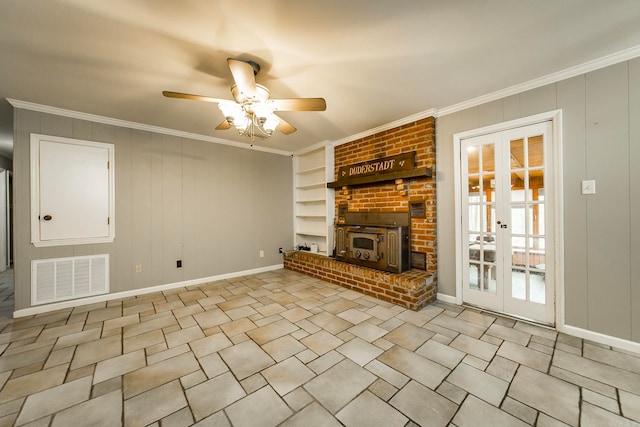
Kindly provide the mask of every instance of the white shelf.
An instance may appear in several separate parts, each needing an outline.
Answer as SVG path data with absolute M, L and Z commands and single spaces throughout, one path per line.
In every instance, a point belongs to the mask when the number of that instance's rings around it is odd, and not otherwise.
M 320 183 L 316 183 L 310 184 L 297 186 L 296 188 L 299 189 L 313 189 L 326 187 L 326 183 L 324 182 L 318 182 Z
M 324 165 L 322 166 L 314 167 L 312 168 L 297 172 L 295 172 L 299 175 L 303 175 L 310 174 L 326 170 Z
M 334 213 L 334 191 L 330 191 L 326 186 L 327 182 L 333 179 L 333 146 L 323 146 L 308 152 L 294 156 L 294 246 L 316 244 L 319 249 L 318 253 L 325 255 L 333 250 L 333 234 L 332 229 Z

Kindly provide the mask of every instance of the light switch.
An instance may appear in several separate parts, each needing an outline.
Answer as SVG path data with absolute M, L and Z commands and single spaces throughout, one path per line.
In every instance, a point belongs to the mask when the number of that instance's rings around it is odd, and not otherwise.
M 589 195 L 596 194 L 595 180 L 584 180 L 581 182 L 582 188 L 582 195 Z

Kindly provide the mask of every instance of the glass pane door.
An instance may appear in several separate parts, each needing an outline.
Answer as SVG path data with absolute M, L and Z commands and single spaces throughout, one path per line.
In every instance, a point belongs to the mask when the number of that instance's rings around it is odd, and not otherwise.
M 463 301 L 483 307 L 547 323 L 553 323 L 553 285 L 550 281 L 550 264 L 546 259 L 554 259 L 549 255 L 551 238 L 547 220 L 549 187 L 548 171 L 545 167 L 550 133 L 550 122 L 533 125 L 464 140 L 461 147 L 463 248 L 462 253 L 463 277 Z
M 465 275 L 464 285 L 468 293 L 474 294 L 474 303 L 496 309 L 500 306 L 502 297 L 498 294 L 500 290 L 497 286 L 496 227 L 496 140 L 489 137 L 480 137 L 465 141 L 463 148 L 464 186 L 463 190 L 465 203 L 464 214 L 465 234 L 466 248 L 463 255 Z

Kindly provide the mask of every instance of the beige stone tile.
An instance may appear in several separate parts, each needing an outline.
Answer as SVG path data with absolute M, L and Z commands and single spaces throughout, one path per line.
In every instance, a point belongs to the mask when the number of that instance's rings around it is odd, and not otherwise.
M 302 410 L 291 417 L 281 424 L 281 427 L 303 427 L 314 426 L 337 427 L 343 426 L 334 417 L 319 404 L 317 402 L 313 402 Z
M 554 354 L 552 364 L 558 367 L 577 374 L 612 386 L 636 394 L 640 394 L 640 375 L 613 366 L 588 359 L 558 350 Z
M 488 327 L 494 323 L 496 319 L 496 317 L 485 314 L 480 313 L 474 310 L 469 309 L 465 309 L 464 311 L 460 313 L 457 317 L 458 319 L 477 324 L 483 326 Z
M 175 332 L 165 334 L 165 339 L 169 348 L 176 347 L 196 340 L 205 337 L 205 336 L 200 327 L 196 326 L 192 326 Z
M 123 339 L 123 352 L 126 353 L 150 347 L 154 345 L 162 343 L 163 345 L 165 344 L 164 335 L 161 329 L 157 329 L 159 330 L 154 330 L 127 338 Z
M 453 419 L 452 423 L 459 427 L 475 427 L 479 425 L 525 427 L 529 425 L 511 415 L 473 396 L 468 396 Z
M 102 426 L 107 427 L 120 425 L 122 414 L 122 397 L 120 391 L 113 391 L 64 410 L 56 414 L 53 418 L 52 427 L 65 427 L 73 425 L 75 427 L 95 427 Z
M 640 375 L 640 355 L 631 355 L 612 350 L 608 350 L 588 343 L 584 343 L 582 355 L 586 358 L 612 366 L 633 372 Z
M 228 347 L 232 346 L 233 344 L 227 337 L 224 333 L 221 332 L 190 342 L 189 345 L 195 355 L 199 358 L 208 354 L 216 352 Z
M 422 326 L 432 319 L 432 317 L 424 313 L 411 310 L 405 310 L 397 315 L 396 317 L 398 320 L 418 326 Z
M 570 425 L 577 426 L 579 421 L 579 405 L 580 395 L 578 387 L 532 369 L 522 365 L 518 370 L 511 384 L 508 394 L 512 398 L 521 402 L 537 410 L 541 411 Z
M 588 402 L 594 405 L 607 410 L 616 414 L 620 414 L 620 406 L 617 399 L 612 398 L 604 396 L 600 394 L 584 388 L 581 392 L 581 397 L 584 402 Z M 620 392 L 625 393 L 624 390 Z
M 347 357 L 362 367 L 378 356 L 383 353 L 383 350 L 378 347 L 367 342 L 358 337 L 356 337 L 335 349 L 340 353 Z
M 407 422 L 408 418 L 387 403 L 368 391 L 365 391 L 336 414 L 336 417 L 347 426 L 360 426 L 364 425 L 373 427 L 378 426 L 382 427 L 393 426 L 403 427 Z
M 274 390 L 281 396 L 283 396 L 315 377 L 315 373 L 307 367 L 295 357 L 292 357 L 268 368 L 261 372 L 264 377 Z
M 271 357 L 265 352 L 253 341 L 246 341 L 220 351 L 219 353 L 236 377 L 241 380 L 270 366 L 275 363 Z
M 125 374 L 123 378 L 123 394 L 125 399 L 128 399 L 146 391 L 179 378 L 200 369 L 199 365 L 192 353 L 186 353 L 170 359 L 165 360 L 129 373 Z
M 323 311 L 308 318 L 309 321 L 327 331 L 332 334 L 337 334 L 353 326 L 353 324 L 339 317 L 327 312 Z
M 397 393 L 398 389 L 389 383 L 381 379 L 377 379 L 368 389 L 370 391 L 375 395 L 381 399 L 386 402 Z
M 56 342 L 55 349 L 58 349 L 72 346 L 76 346 L 83 343 L 96 340 L 101 337 L 101 331 L 99 327 L 92 329 L 75 333 L 59 337 Z
M 39 392 L 28 396 L 16 421 L 16 425 L 21 425 L 55 413 L 85 401 L 89 399 L 91 388 L 91 377 L 85 377 L 80 379 L 62 384 Z
M 286 335 L 262 345 L 263 350 L 267 352 L 277 363 L 292 356 L 306 349 L 305 345 L 304 345 L 290 335 Z
M 220 309 L 224 311 L 228 311 L 242 306 L 249 305 L 256 303 L 258 301 L 253 298 L 249 296 L 245 296 L 233 299 L 223 302 L 217 304 Z
M 77 346 L 75 354 L 71 364 L 71 369 L 77 369 L 122 354 L 121 336 L 112 336 L 107 338 L 106 338 L 84 343 Z
M 449 316 L 445 314 L 441 314 L 430 321 L 428 325 L 436 325 L 468 336 L 474 338 L 479 338 L 484 334 L 488 327 L 469 322 L 458 318 Z
M 484 360 L 489 361 L 492 359 L 498 349 L 498 347 L 494 345 L 468 336 L 460 333 L 451 343 L 450 346 Z
M 199 421 L 221 410 L 241 398 L 245 396 L 245 392 L 240 385 L 231 372 L 228 372 L 188 389 L 186 393 L 189 404 L 194 416 L 195 420 Z
M 300 387 L 284 396 L 283 398 L 289 407 L 291 407 L 295 412 L 299 411 L 313 401 L 313 398 L 304 388 Z
M 62 336 L 71 334 L 82 331 L 84 324 L 80 322 L 75 323 L 49 328 L 45 328 L 38 337 L 38 341 L 45 341 L 58 338 Z
M 506 393 L 509 386 L 508 382 L 500 379 L 468 365 L 464 363 L 460 363 L 447 378 L 448 382 L 466 391 L 495 406 L 499 406 Z
M 456 412 L 457 405 L 424 386 L 414 381 L 410 381 L 407 385 L 400 390 L 389 402 L 393 406 L 398 409 L 412 420 L 420 425 L 439 426 L 446 426 Z
M 230 370 L 221 358 L 218 353 L 213 353 L 198 359 L 201 366 L 203 370 L 208 378 L 213 378 Z
M 305 350 L 317 357 L 310 361 L 306 361 L 299 356 L 306 352 L 302 352 L 296 356 L 311 369 L 317 374 L 319 374 L 323 372 L 345 359 L 343 355 L 334 350 L 330 351 L 319 357 L 311 350 Z
M 247 318 L 242 318 L 222 325 L 220 327 L 225 334 L 229 337 L 233 337 L 233 336 L 258 328 L 252 321 Z
M 521 321 L 517 321 L 513 328 L 540 337 L 544 338 L 548 340 L 555 341 L 558 334 L 558 332 L 549 328 L 542 327 L 529 324 Z
M 180 409 L 188 405 L 181 387 L 179 381 L 175 380 L 129 399 L 124 401 L 124 418 L 126 426 L 145 426 L 155 421 L 159 420 Z
M 230 405 L 225 410 L 234 427 L 270 427 L 278 425 L 293 413 L 277 394 L 271 388 L 267 386 Z
M 624 417 L 640 422 L 640 396 L 638 395 L 629 393 L 623 390 L 619 390 L 619 397 L 621 410 Z
M 551 360 L 551 356 L 511 342 L 505 341 L 500 347 L 497 354 L 502 357 L 514 361 L 518 363 L 543 372 L 547 373 Z
M 293 323 L 298 321 L 309 317 L 313 315 L 312 313 L 305 309 L 298 307 L 293 308 L 280 313 L 281 316 L 286 319 Z
M 531 338 L 531 334 L 515 329 L 507 327 L 497 324 L 492 324 L 487 331 L 486 334 L 508 341 L 524 346 L 527 346 Z
M 8 344 L 8 343 L 36 337 L 40 334 L 44 326 L 42 325 L 11 331 L 0 333 L 0 344 Z
M 44 363 L 48 356 L 52 346 L 47 346 L 24 353 L 18 353 L 11 355 L 0 357 L 0 373 L 28 366 L 40 362 Z
M 44 369 L 50 368 L 56 366 L 69 363 L 72 359 L 75 351 L 75 347 L 68 347 L 58 350 L 53 350 L 49 356 L 44 366 Z
M 640 427 L 640 424 L 620 416 L 587 402 L 583 402 L 580 417 L 580 425 L 584 427 L 618 426 Z
M 135 324 L 140 322 L 139 316 L 136 312 L 135 314 L 133 314 L 108 320 L 105 321 L 103 327 L 103 331 L 112 330 L 110 329 L 120 328 L 128 325 Z
M 439 394 L 447 398 L 457 404 L 460 405 L 467 395 L 466 391 L 444 380 L 443 382 L 436 390 Z
M 177 325 L 177 322 L 174 316 L 170 315 L 164 315 L 153 319 L 141 321 L 140 323 L 125 326 L 123 330 L 123 337 L 127 338 L 135 336 L 152 331 L 159 330 L 166 327 L 170 326 Z
M 261 307 L 257 307 L 256 310 L 266 317 L 269 317 L 273 315 L 278 314 L 287 310 L 286 308 L 285 308 L 281 305 L 277 303 L 270 303 L 272 304 L 268 304 Z
M 30 374 L 8 380 L 0 392 L 0 403 L 4 403 L 18 398 L 27 396 L 38 392 L 61 384 L 64 382 L 69 364 L 65 364 L 56 367 L 35 372 Z
M 250 394 L 260 389 L 268 384 L 264 377 L 259 373 L 257 373 L 245 379 L 240 382 L 240 383 L 246 394 Z
M 425 357 L 446 367 L 452 369 L 456 367 L 464 357 L 465 353 L 433 340 L 430 340 L 425 342 L 422 346 L 415 351 L 415 353 Z
M 300 340 L 300 342 L 320 356 L 333 349 L 343 344 L 343 341 L 331 334 L 326 331 L 321 330 Z
M 395 346 L 384 352 L 377 360 L 400 372 L 434 390 L 450 372 L 450 370 L 442 366 L 423 357 L 398 346 Z
M 115 357 L 97 363 L 93 379 L 93 385 L 127 373 L 146 366 L 146 363 L 144 350 L 140 350 Z
M 312 395 L 326 408 L 332 413 L 337 412 L 355 397 L 368 387 L 376 380 L 377 377 L 348 359 L 345 359 L 304 385 L 304 388 Z
M 494 376 L 507 381 L 511 381 L 517 369 L 518 365 L 516 362 L 503 358 L 499 356 L 493 357 L 493 359 L 487 368 L 486 367 L 486 372 Z
M 285 319 L 280 320 L 247 332 L 247 335 L 258 344 L 261 345 L 280 337 L 291 333 L 298 329 L 299 327 Z
M 403 347 L 409 350 L 414 351 L 432 337 L 435 333 L 426 329 L 414 325 L 410 323 L 404 323 L 404 324 L 394 329 L 383 337 L 387 340 Z
M 90 324 L 103 322 L 107 320 L 118 318 L 122 316 L 122 308 L 118 306 L 119 307 L 102 308 L 104 309 L 93 310 L 89 312 L 87 317 L 86 324 Z
M 398 313 L 395 311 L 382 305 L 377 305 L 365 311 L 367 313 L 383 321 L 386 321 L 396 316 Z
M 386 335 L 388 331 L 384 329 L 372 324 L 368 321 L 364 321 L 348 329 L 348 333 L 349 332 L 359 337 L 368 342 L 372 342 Z

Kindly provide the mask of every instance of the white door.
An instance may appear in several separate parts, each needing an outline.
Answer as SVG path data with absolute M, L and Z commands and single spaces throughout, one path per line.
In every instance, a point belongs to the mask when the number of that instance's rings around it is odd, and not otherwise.
M 109 213 L 109 173 L 107 165 L 109 158 L 107 149 L 42 141 L 40 145 L 40 214 L 42 218 L 40 225 L 42 240 L 51 240 L 69 238 L 104 237 L 109 235 L 108 217 Z
M 466 139 L 461 141 L 462 227 L 463 302 L 548 324 L 554 324 L 553 241 L 553 223 L 548 221 L 553 195 L 551 159 L 551 121 Z

